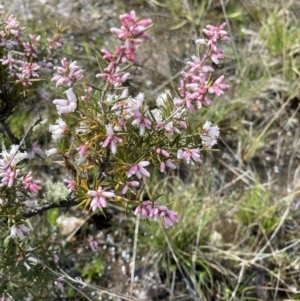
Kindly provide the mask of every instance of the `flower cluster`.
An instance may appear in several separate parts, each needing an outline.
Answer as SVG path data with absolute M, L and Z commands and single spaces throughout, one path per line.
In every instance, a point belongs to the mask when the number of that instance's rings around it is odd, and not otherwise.
M 165 227 L 167 228 L 169 227 L 173 227 L 174 223 L 179 221 L 178 220 L 177 214 L 175 211 L 169 210 L 166 206 L 162 206 L 157 203 L 159 202 L 154 202 L 153 204 L 150 200 L 142 202 L 139 206 L 137 206 L 134 212 L 135 215 L 139 215 L 143 218 L 151 218 L 155 220 L 159 218 L 161 218 Z
M 53 55 L 53 50 L 61 45 L 60 32 L 55 35 L 56 47 L 51 48 L 49 43 L 44 37 L 27 32 L 26 28 L 22 26 L 15 16 L 6 14 L 1 5 L 0 12 L 0 47 L 1 87 L 0 91 L 2 102 L 0 111 L 1 119 L 1 123 L 8 126 L 9 121 L 8 118 L 13 110 L 22 108 L 31 107 L 36 101 L 40 101 L 45 94 L 43 88 L 43 80 L 52 69 Z M 8 235 L 22 241 L 27 236 L 29 229 L 24 223 L 22 216 L 18 211 L 19 210 L 24 212 L 37 205 L 36 198 L 40 190 L 42 190 L 41 180 L 34 178 L 33 173 L 26 164 L 29 160 L 33 160 L 39 157 L 43 157 L 44 153 L 38 144 L 38 140 L 33 142 L 28 152 L 23 151 L 25 144 L 23 140 L 20 145 L 11 145 L 6 149 L 6 144 L 2 143 L 2 151 L 0 154 L 0 207 L 1 215 L 8 217 Z M 9 141 L 17 141 L 9 131 L 5 135 Z M 26 106 L 23 105 L 26 100 Z
M 27 152 L 23 152 L 19 151 L 19 147 L 16 145 L 12 145 L 10 151 L 4 150 L 0 155 L 0 187 L 5 187 L 9 188 L 13 187 L 18 190 L 19 194 L 22 193 L 27 196 L 31 196 L 33 197 L 35 193 L 42 189 L 40 185 L 41 181 L 39 180 L 35 180 L 32 175 L 32 171 L 30 171 L 24 176 L 21 170 L 18 166 L 22 161 L 28 158 Z M 17 235 L 21 239 L 24 237 L 23 232 L 29 232 L 24 230 L 26 227 L 21 225 L 16 227 L 14 224 L 11 228 L 11 236 Z M 20 199 L 17 198 L 13 201 L 16 202 L 22 203 Z M 23 202 L 26 206 L 32 202 L 32 201 Z M 1 199 L 0 205 L 7 201 Z
M 114 28 L 110 31 L 124 43 L 112 53 L 103 49 L 101 53 L 107 64 L 103 72 L 95 76 L 100 79 L 99 88 L 84 87 L 84 93 L 77 86 L 80 79 L 85 81 L 83 70 L 78 67 L 76 62 L 69 63 L 65 57 L 61 62 L 62 67 L 56 67 L 57 74 L 52 79 L 58 86 L 70 86 L 65 92 L 67 99 L 56 99 L 52 102 L 56 105 L 58 115 L 62 115 L 55 124 L 49 127 L 54 141 L 66 139 L 66 135 L 73 137 L 72 148 L 66 153 L 58 146 L 47 151 L 47 155 L 60 154 L 65 161 L 68 156 L 67 166 L 77 169 L 77 177 L 73 179 L 68 178 L 64 180 L 68 187 L 68 191 L 91 207 L 92 211 L 105 208 L 110 200 L 136 201 L 139 189 L 143 189 L 142 182 L 149 178 L 154 168 L 163 173 L 177 168 L 180 162 L 190 165 L 198 165 L 202 163 L 201 150 L 212 148 L 217 142 L 219 128 L 207 121 L 200 131 L 194 134 L 201 138 L 202 144 L 196 143 L 197 139 L 190 139 L 185 132 L 189 126 L 187 117 L 203 104 L 210 105 L 212 101 L 207 98 L 207 94 L 221 95 L 228 85 L 223 83 L 224 75 L 212 81 L 213 69 L 209 63 L 211 60 L 215 65 L 224 53 L 216 46 L 219 40 L 228 40 L 223 24 L 219 27 L 208 26 L 204 33 L 209 38 L 197 40 L 197 44 L 206 45 L 208 51 L 201 59 L 195 56 L 187 63 L 189 70 L 183 72 L 179 90 L 181 95 L 173 96 L 170 90 L 157 97 L 155 107 L 150 108 L 144 94 L 130 95 L 129 90 L 121 85 L 131 75 L 120 70 L 128 69 L 132 63 L 136 63 L 136 46 L 149 37 L 146 31 L 152 23 L 149 19 L 137 20 L 135 13 L 131 12 L 120 16 L 121 28 Z M 135 214 L 155 219 L 161 218 L 165 227 L 172 227 L 178 220 L 176 213 L 157 202 L 142 202 L 136 209 Z M 69 153 L 76 155 L 69 158 Z
M 54 67 L 54 69 L 58 74 L 52 78 L 52 81 L 56 82 L 56 87 L 63 86 L 61 85 L 67 84 L 68 86 L 72 86 L 75 82 L 81 79 L 83 74 L 84 70 L 79 68 L 76 61 L 71 62 L 70 64 L 66 58 L 65 58 L 61 60 L 62 67 Z
M 187 62 L 189 69 L 181 73 L 183 78 L 181 82 L 179 90 L 181 95 L 181 99 L 177 101 L 177 105 L 181 105 L 184 104 L 192 114 L 195 110 L 195 105 L 199 110 L 203 105 L 211 105 L 212 101 L 208 98 L 207 94 L 214 94 L 218 96 L 224 94 L 223 90 L 229 88 L 228 84 L 223 83 L 224 77 L 223 75 L 218 78 L 214 81 L 210 81 L 209 72 L 213 72 L 214 70 L 208 63 L 210 59 L 215 65 L 219 64 L 219 60 L 224 57 L 223 51 L 217 47 L 217 43 L 219 40 L 228 41 L 229 39 L 227 32 L 223 30 L 226 25 L 225 22 L 218 27 L 207 25 L 207 28 L 203 30 L 204 34 L 209 38 L 205 39 L 199 39 L 195 42 L 200 45 L 206 45 L 208 48 L 208 52 L 201 59 L 195 56 L 192 56 L 192 61 Z
M 100 79 L 97 87 L 88 86 L 84 71 L 78 66 L 76 61 L 71 62 L 66 58 L 61 59 L 61 65 L 54 68 L 52 80 L 58 88 L 62 87 L 64 96 L 53 100 L 59 119 L 48 127 L 55 146 L 45 152 L 46 156 L 61 156 L 67 169 L 72 172 L 63 181 L 65 190 L 92 211 L 103 210 L 111 201 L 121 201 L 126 206 L 139 202 L 133 213 L 156 221 L 161 220 L 165 228 L 173 227 L 178 220 L 177 213 L 156 201 L 148 201 L 140 202 L 140 196 L 145 182 L 153 173 L 155 169 L 162 173 L 176 169 L 180 163 L 197 166 L 202 163 L 201 152 L 211 148 L 216 144 L 220 132 L 218 127 L 207 121 L 202 128 L 191 135 L 187 134 L 189 128 L 188 115 L 204 105 L 210 105 L 212 101 L 208 98 L 208 94 L 221 95 L 228 85 L 223 83 L 224 75 L 214 80 L 210 61 L 216 65 L 223 56 L 223 52 L 217 46 L 220 40 L 228 40 L 223 23 L 220 27 L 209 26 L 203 31 L 207 38 L 196 40 L 197 45 L 205 45 L 209 49 L 201 59 L 195 56 L 187 64 L 189 69 L 183 72 L 178 94 L 167 91 L 158 96 L 154 105 L 150 107 L 144 93 L 131 94 L 123 84 L 130 76 L 129 72 L 124 73 L 133 64 L 137 63 L 136 48 L 142 41 L 150 37 L 146 32 L 152 21 L 148 19 L 138 20 L 134 12 L 120 16 L 121 27 L 110 30 L 123 44 L 114 51 L 102 50 L 103 58 L 107 65 L 102 72 L 95 76 Z M 10 78 L 23 85 L 30 85 L 45 69 L 45 64 L 51 65 L 50 61 L 40 61 L 40 46 L 42 38 L 31 34 L 28 41 L 22 40 L 24 30 L 12 15 L 3 23 L 2 42 L 7 51 L 1 61 Z M 35 140 L 28 153 L 20 151 L 20 146 L 12 145 L 9 151 L 4 150 L 0 155 L 0 187 L 15 190 L 13 204 L 30 208 L 37 206 L 36 195 L 41 189 L 41 180 L 33 179 L 33 172 L 20 166 L 27 160 L 32 160 L 39 156 L 45 156 Z M 12 238 L 24 240 L 30 230 L 22 219 L 16 220 L 12 218 L 8 230 Z M 60 45 L 60 40 L 57 36 L 49 42 L 51 51 Z M 1 194 L 0 205 L 3 209 L 9 202 L 6 196 Z M 22 47 L 22 56 L 13 51 L 14 47 Z M 98 244 L 91 240 L 90 247 L 95 250 Z M 82 79 L 85 88 L 80 87 Z M 25 261 L 26 268 L 30 267 Z
M 135 54 L 136 49 L 135 45 L 140 44 L 143 39 L 148 39 L 149 35 L 145 32 L 152 23 L 150 19 L 137 20 L 136 13 L 132 11 L 128 14 L 124 14 L 120 16 L 121 28 L 112 28 L 111 32 L 124 42 L 124 44 L 119 46 L 113 54 L 106 50 L 107 49 L 102 49 L 103 59 L 109 62 L 108 66 L 104 70 L 104 72 L 97 74 L 96 77 L 101 79 L 105 79 L 109 82 L 116 87 L 120 86 L 123 83 L 130 77 L 130 73 L 122 72 L 120 66 L 124 63 L 128 62 L 138 63 Z
M 0 24 L 4 27 L 0 31 L 0 40 L 1 38 L 0 46 L 2 49 L 3 56 L 0 60 L 3 66 L 7 66 L 7 79 L 6 88 L 11 87 L 10 82 L 14 81 L 21 84 L 25 87 L 30 86 L 43 74 L 48 72 L 48 70 L 53 66 L 51 60 L 43 53 L 44 45 L 41 40 L 42 40 L 40 35 L 29 34 L 27 38 L 24 36 L 25 28 L 21 26 L 18 20 L 11 14 L 7 19 L 0 19 Z M 0 17 L 3 17 L 4 12 L 1 10 Z M 57 35 L 56 40 L 60 39 L 59 35 Z

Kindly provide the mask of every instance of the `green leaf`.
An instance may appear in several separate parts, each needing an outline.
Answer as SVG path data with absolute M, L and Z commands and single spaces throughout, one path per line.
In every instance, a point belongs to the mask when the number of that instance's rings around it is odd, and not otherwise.
M 59 215 L 59 210 L 58 208 L 54 208 L 47 211 L 47 221 L 48 221 L 50 225 L 55 226 L 56 224 L 56 220 Z

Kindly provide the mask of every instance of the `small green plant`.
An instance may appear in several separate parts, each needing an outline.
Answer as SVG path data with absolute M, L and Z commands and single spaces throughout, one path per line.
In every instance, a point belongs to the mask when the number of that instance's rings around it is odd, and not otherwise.
M 270 233 L 278 223 L 280 219 L 278 208 L 278 203 L 274 203 L 271 196 L 270 192 L 258 186 L 256 186 L 247 191 L 243 191 L 239 202 L 239 206 L 236 215 L 237 219 L 243 224 L 247 226 L 254 224 L 259 224 L 266 233 Z
M 103 275 L 104 271 L 104 267 L 102 259 L 98 256 L 99 257 L 95 257 L 91 262 L 87 262 L 85 266 L 82 270 L 81 274 L 87 283 L 89 283 L 96 277 L 100 277 Z

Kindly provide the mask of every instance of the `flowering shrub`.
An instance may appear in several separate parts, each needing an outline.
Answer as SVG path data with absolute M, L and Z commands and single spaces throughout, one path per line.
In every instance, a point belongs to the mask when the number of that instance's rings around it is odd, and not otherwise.
M 46 193 L 49 205 L 38 206 L 36 193 L 43 188 L 41 181 L 33 178 L 32 171 L 26 169 L 27 159 L 34 159 L 35 155 L 43 156 L 43 152 L 35 141 L 29 153 L 20 150 L 21 145 L 12 145 L 9 150 L 2 150 L 0 162 L 0 212 L 2 217 L 8 220 L 5 236 L 19 244 L 25 240 L 30 230 L 23 219 L 54 207 L 70 206 L 76 204 L 81 208 L 94 211 L 104 211 L 110 202 L 122 203 L 126 208 L 142 218 L 161 220 L 166 228 L 173 227 L 178 220 L 177 213 L 160 203 L 158 199 L 142 200 L 142 194 L 145 181 L 156 171 L 163 173 L 176 169 L 180 164 L 197 165 L 202 163 L 201 151 L 209 149 L 218 142 L 219 128 L 207 120 L 202 128 L 189 134 L 188 115 L 196 113 L 204 106 L 208 106 L 212 104 L 211 96 L 221 96 L 229 86 L 223 82 L 224 76 L 214 79 L 210 61 L 217 65 L 223 56 L 223 51 L 218 48 L 218 41 L 228 41 L 224 23 L 218 27 L 208 25 L 203 31 L 206 37 L 195 42 L 206 48 L 206 54 L 199 58 L 192 55 L 192 60 L 187 62 L 187 69 L 183 71 L 178 91 L 168 91 L 158 96 L 154 106 L 149 106 L 151 99 L 146 99 L 145 94 L 141 92 L 133 96 L 124 84 L 130 76 L 129 69 L 134 64 L 138 64 L 136 53 L 136 46 L 151 37 L 146 32 L 153 22 L 149 19 L 138 20 L 134 11 L 120 16 L 121 28 L 111 28 L 111 33 L 122 42 L 115 51 L 101 50 L 105 67 L 96 76 L 98 85 L 89 85 L 85 79 L 85 71 L 78 66 L 77 62 L 64 58 L 60 61 L 61 65 L 53 68 L 55 74 L 52 79 L 57 88 L 62 88 L 62 98 L 53 100 L 59 118 L 49 128 L 55 146 L 45 151 L 45 155 L 55 160 L 60 157 L 69 172 L 68 177 L 63 180 L 66 189 L 60 196 L 60 200 L 53 201 L 56 205 L 51 204 L 50 191 Z M 29 35 L 29 41 L 23 41 L 24 29 L 12 15 L 1 21 L 3 29 L 0 33 L 2 38 L 1 47 L 3 54 L 1 71 L 7 81 L 2 85 L 7 86 L 6 94 L 11 88 L 10 82 L 20 85 L 27 91 L 43 73 L 52 70 L 51 56 L 54 49 L 62 45 L 58 35 L 48 41 L 48 56 L 39 61 L 43 56 L 40 50 L 41 36 Z M 32 247 L 28 242 L 23 244 L 23 264 L 28 271 L 31 265 L 40 262 L 32 254 Z M 62 289 L 62 278 L 57 278 L 55 287 Z M 90 248 L 97 248 L 94 242 Z

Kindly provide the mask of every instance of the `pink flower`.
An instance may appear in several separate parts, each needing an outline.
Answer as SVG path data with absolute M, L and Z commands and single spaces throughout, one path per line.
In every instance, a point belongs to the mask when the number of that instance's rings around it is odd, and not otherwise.
M 41 190 L 41 186 L 39 185 L 41 181 L 39 180 L 33 180 L 32 176 L 32 172 L 30 171 L 25 177 L 25 178 L 21 177 L 22 183 L 24 188 L 29 190 L 32 193 L 34 193 L 38 191 L 39 190 Z
M 10 229 L 10 235 L 11 237 L 15 237 L 16 235 L 21 239 L 19 240 L 23 240 L 27 234 L 30 230 L 30 229 L 23 224 L 19 225 L 13 225 Z
M 16 179 L 20 172 L 20 169 L 14 170 L 10 167 L 1 173 L 0 174 L 0 178 L 2 178 L 1 180 L 0 187 L 6 186 L 8 187 L 12 187 L 13 184 L 15 179 Z
M 89 147 L 89 143 L 87 141 L 85 144 L 80 146 L 77 148 L 76 149 L 82 158 L 83 157 L 84 157 Z
M 202 163 L 202 160 L 200 158 L 199 149 L 191 149 L 185 148 L 183 149 L 179 149 L 177 153 L 177 158 L 180 159 L 185 160 L 187 164 L 190 164 L 194 162 L 201 163 Z
M 43 152 L 39 146 L 38 145 L 38 141 L 36 141 L 32 143 L 31 148 L 31 149 L 28 154 L 28 159 L 32 160 L 35 156 L 36 155 L 37 155 L 42 157 L 44 153 Z
M 36 58 L 37 56 L 38 49 L 38 45 L 40 41 L 41 37 L 40 35 L 38 36 L 30 34 L 29 35 L 29 36 L 31 40 L 30 42 L 23 42 L 24 51 L 26 56 L 31 56 Z
M 164 172 L 166 167 L 167 167 L 171 169 L 176 169 L 176 165 L 171 161 L 173 160 L 169 160 L 161 162 L 160 167 L 160 171 L 163 172 Z
M 228 41 L 229 39 L 229 37 L 227 37 L 227 32 L 223 30 L 226 26 L 226 23 L 223 23 L 218 27 L 210 25 L 207 25 L 205 30 L 204 28 L 203 31 L 211 40 L 215 42 L 219 39 L 221 40 Z
M 114 34 L 120 39 L 125 41 L 126 48 L 128 49 L 132 48 L 134 44 L 138 44 L 142 41 L 139 39 L 137 39 L 137 37 L 145 39 L 149 39 L 149 35 L 145 33 L 145 32 L 147 28 L 145 28 L 153 23 L 150 19 L 146 19 L 138 21 L 137 20 L 136 15 L 134 11 L 129 12 L 131 13 L 120 15 L 120 20 L 122 25 L 120 29 L 116 28 L 112 28 L 111 31 Z
M 93 252 L 97 252 L 98 246 L 98 242 L 91 237 L 89 239 L 89 245 L 91 249 Z
M 61 60 L 62 67 L 55 67 L 53 68 L 57 71 L 58 75 L 55 76 L 50 80 L 56 82 L 56 87 L 66 84 L 69 86 L 71 86 L 77 81 L 81 79 L 83 74 L 84 70 L 79 68 L 76 61 L 71 62 L 70 65 L 66 58 L 65 58 Z
M 165 206 L 160 206 L 158 202 L 156 202 L 152 203 L 152 202 L 148 200 L 149 201 L 143 201 L 140 205 L 135 208 L 134 214 L 137 215 L 141 216 L 141 218 L 148 218 L 148 217 L 152 218 L 156 221 L 159 217 L 163 220 L 164 228 L 173 227 L 175 222 L 178 222 L 177 212 L 170 210 Z
M 126 194 L 128 190 L 130 187 L 134 187 L 134 188 L 138 187 L 140 183 L 137 181 L 129 181 L 131 182 L 126 182 L 122 190 L 122 194 Z
M 56 263 L 57 264 L 59 260 L 59 256 L 55 253 L 53 255 L 53 259 L 54 263 Z
M 212 51 L 211 55 L 211 59 L 215 64 L 219 64 L 219 59 L 223 58 L 224 56 L 224 54 L 222 50 L 218 49 L 214 50 L 216 51 Z
M 222 84 L 223 78 L 224 80 L 224 75 L 223 75 L 219 77 L 209 89 L 208 88 L 209 93 L 210 93 L 214 94 L 213 93 L 218 96 L 225 93 L 221 90 L 229 88 L 229 85 L 227 84 Z
M 170 210 L 165 206 L 158 206 L 153 208 L 152 207 L 151 213 L 150 211 L 149 217 L 151 217 L 155 220 L 159 219 L 158 218 L 158 217 L 162 218 L 165 228 L 173 227 L 175 222 L 178 222 L 177 212 Z
M 40 66 L 36 63 L 23 62 L 21 67 L 19 68 L 22 73 L 22 74 L 25 78 L 29 79 L 33 77 L 39 77 L 39 74 L 35 71 L 39 71 L 40 70 Z
M 114 87 L 118 87 L 128 79 L 130 75 L 130 73 L 126 73 L 122 72 L 120 68 L 113 63 L 110 63 L 104 70 L 104 72 L 96 75 L 96 78 L 99 78 L 108 80 Z
M 204 65 L 204 61 L 199 59 L 197 56 L 193 55 L 192 56 L 192 61 L 188 61 L 187 64 L 187 65 L 191 67 L 190 71 L 188 72 L 191 73 L 200 74 L 201 73 L 213 72 L 214 70 L 211 66 L 207 65 Z M 184 72 L 182 72 L 182 74 L 187 74 Z M 196 70 L 196 73 L 195 72 Z
M 62 46 L 62 44 L 61 40 L 59 36 L 55 36 L 54 38 L 49 38 L 47 39 L 49 46 L 50 50 L 53 50 L 57 48 Z
M 145 132 L 145 129 L 151 129 L 151 124 L 152 124 L 150 120 L 144 116 L 143 115 L 139 110 L 135 110 L 133 114 L 134 119 L 132 123 L 132 125 L 134 125 L 139 126 L 140 134 L 140 136 L 143 136 Z
M 0 60 L 2 63 L 2 65 L 8 65 L 9 70 L 14 70 L 12 69 L 19 70 L 18 64 L 22 64 L 22 61 L 21 60 L 17 60 L 13 59 L 12 53 L 10 50 L 7 55 L 7 57 L 2 57 L 4 58 Z
M 76 186 L 76 181 L 68 179 L 64 179 L 63 181 L 68 184 L 68 192 L 71 193 L 75 190 Z
M 63 99 L 56 99 L 52 102 L 55 104 L 59 115 L 68 113 L 73 112 L 74 112 L 77 107 L 77 98 L 72 88 L 65 91 L 65 92 L 67 96 L 67 100 Z
M 20 27 L 20 25 L 17 19 L 12 15 L 11 15 L 6 19 L 5 24 L 5 31 L 6 33 L 15 37 L 18 38 L 22 35 L 25 29 L 25 27 Z
M 97 191 L 91 190 L 90 189 L 87 193 L 87 196 L 92 197 L 92 200 L 90 205 L 92 210 L 93 211 L 94 211 L 98 208 L 100 208 L 107 207 L 107 203 L 106 198 L 110 198 L 115 197 L 115 194 L 112 192 L 108 191 L 104 191 L 100 185 Z
M 106 147 L 110 145 L 110 147 L 112 154 L 116 154 L 117 148 L 117 143 L 121 143 L 122 141 L 122 139 L 116 136 L 114 136 L 114 130 L 113 130 L 111 125 L 109 123 L 106 127 L 107 136 L 108 136 L 104 142 L 102 143 L 102 147 Z
M 160 154 L 160 153 L 166 157 L 169 157 L 169 152 L 163 149 L 157 148 L 156 151 L 156 153 Z
M 129 178 L 133 176 L 134 175 L 136 175 L 139 180 L 140 178 L 141 180 L 142 176 L 150 177 L 150 174 L 144 167 L 149 165 L 151 163 L 148 161 L 142 161 L 137 164 L 133 165 L 127 173 L 127 177 Z
M 62 291 L 64 290 L 63 287 L 63 277 L 60 277 L 55 280 L 57 281 L 54 281 L 54 283 L 57 289 Z
M 152 202 L 148 200 L 149 201 L 144 201 L 138 206 L 136 208 L 134 212 L 135 215 L 139 215 L 142 217 L 140 218 L 145 218 L 149 217 L 152 209 L 153 209 L 152 204 Z
M 26 86 L 24 87 L 28 86 L 32 85 L 32 83 L 26 74 L 22 73 L 22 74 L 19 73 L 15 75 L 17 76 L 16 83 L 20 83 L 24 86 Z

